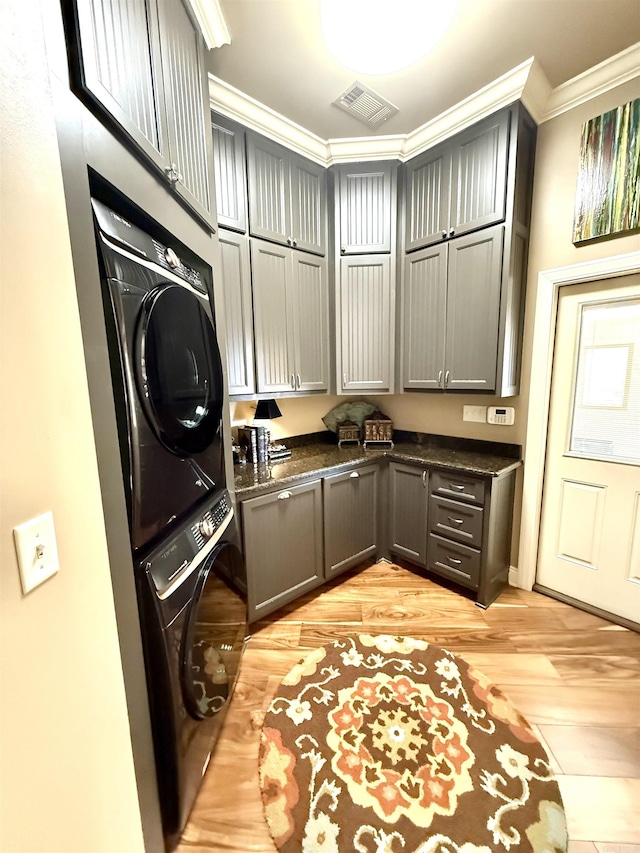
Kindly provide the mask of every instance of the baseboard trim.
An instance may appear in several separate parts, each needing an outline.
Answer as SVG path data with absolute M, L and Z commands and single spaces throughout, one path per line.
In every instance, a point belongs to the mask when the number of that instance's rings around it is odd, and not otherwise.
M 546 587 L 539 584 L 533 584 L 533 591 L 547 596 L 572 606 L 625 628 L 640 634 L 640 624 L 608 612 L 587 603 L 580 601 L 569 596 Z

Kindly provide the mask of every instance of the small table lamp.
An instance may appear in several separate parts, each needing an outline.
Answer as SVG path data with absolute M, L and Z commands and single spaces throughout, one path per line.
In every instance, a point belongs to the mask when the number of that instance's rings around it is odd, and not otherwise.
M 283 416 L 277 404 L 276 400 L 272 399 L 265 400 L 259 400 L 256 407 L 254 418 L 254 423 L 257 421 L 267 421 L 266 427 L 270 426 L 267 422 Z M 268 453 L 269 460 L 288 458 L 291 454 L 284 444 L 276 444 L 269 440 Z

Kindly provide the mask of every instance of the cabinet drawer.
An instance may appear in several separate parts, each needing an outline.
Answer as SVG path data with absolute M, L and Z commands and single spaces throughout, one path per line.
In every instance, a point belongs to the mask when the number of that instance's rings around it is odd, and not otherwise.
M 432 533 L 429 535 L 427 568 L 443 576 L 451 579 L 469 588 L 476 589 L 479 583 L 480 567 L 480 552 L 476 550 L 440 537 Z
M 472 477 L 456 472 L 449 472 L 436 470 L 431 472 L 431 490 L 434 495 L 439 495 L 457 500 L 464 500 L 479 505 L 484 505 L 485 485 L 484 480 Z
M 481 548 L 482 538 L 483 508 L 476 506 L 470 505 L 431 495 L 429 505 L 430 528 L 432 532 L 477 548 Z

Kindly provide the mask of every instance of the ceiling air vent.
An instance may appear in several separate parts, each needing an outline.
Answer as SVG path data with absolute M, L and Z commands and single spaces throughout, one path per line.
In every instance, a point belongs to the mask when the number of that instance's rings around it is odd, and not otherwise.
M 334 104 L 370 126 L 377 126 L 398 112 L 398 108 L 371 89 L 357 81 L 333 102 Z

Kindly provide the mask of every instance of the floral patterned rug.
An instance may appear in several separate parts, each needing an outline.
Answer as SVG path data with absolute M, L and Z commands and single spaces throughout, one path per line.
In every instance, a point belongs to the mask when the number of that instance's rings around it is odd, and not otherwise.
M 497 851 L 529 851 L 559 853 L 567 849 L 566 823 L 559 790 L 544 750 L 524 718 L 497 687 L 464 660 L 443 649 L 412 638 L 360 635 L 314 650 L 288 673 L 270 706 L 263 724 L 260 755 L 260 782 L 265 816 L 277 849 L 286 853 L 493 853 Z

